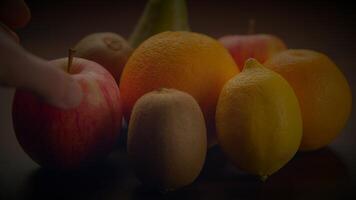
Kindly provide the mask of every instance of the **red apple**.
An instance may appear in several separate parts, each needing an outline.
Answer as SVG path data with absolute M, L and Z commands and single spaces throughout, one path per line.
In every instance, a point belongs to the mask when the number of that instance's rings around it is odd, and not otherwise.
M 286 46 L 281 39 L 277 37 L 272 35 L 262 34 L 257 34 L 253 35 L 233 35 L 225 36 L 219 39 L 219 40 L 228 50 L 234 59 L 241 72 L 243 68 L 245 61 L 249 58 L 254 58 L 260 62 L 263 63 L 269 58 L 281 51 L 286 50 Z
M 249 25 L 249 35 L 229 35 L 221 37 L 219 40 L 228 50 L 234 59 L 241 72 L 242 71 L 245 61 L 250 58 L 254 58 L 260 62 L 260 63 L 264 63 L 267 59 L 279 52 L 287 49 L 285 43 L 279 38 L 275 36 L 267 34 L 253 34 L 254 30 L 254 20 L 250 20 Z
M 69 72 L 74 79 L 80 84 L 83 92 L 83 97 L 80 105 L 74 108 L 65 110 L 50 105 L 35 95 L 27 91 L 21 90 L 16 91 L 13 104 L 13 119 L 14 127 L 18 141 L 26 153 L 36 162 L 40 165 L 46 167 L 65 170 L 77 169 L 99 160 L 112 151 L 120 132 L 122 116 L 119 90 L 115 80 L 110 73 L 97 63 L 87 60 L 79 58 L 74 58 L 71 66 Z M 62 58 L 51 62 L 60 68 L 66 69 L 68 59 Z

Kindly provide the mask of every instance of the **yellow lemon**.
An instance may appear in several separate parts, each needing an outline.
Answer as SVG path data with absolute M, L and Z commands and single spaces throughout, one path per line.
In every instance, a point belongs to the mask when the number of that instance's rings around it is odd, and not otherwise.
M 276 73 L 264 67 L 254 59 L 247 60 L 243 71 L 227 82 L 222 89 L 217 105 L 216 118 L 217 135 L 220 146 L 230 160 L 241 169 L 253 174 L 260 176 L 264 179 L 278 170 L 288 162 L 296 153 L 300 144 L 302 136 L 302 120 L 298 101 L 292 89 L 286 80 Z

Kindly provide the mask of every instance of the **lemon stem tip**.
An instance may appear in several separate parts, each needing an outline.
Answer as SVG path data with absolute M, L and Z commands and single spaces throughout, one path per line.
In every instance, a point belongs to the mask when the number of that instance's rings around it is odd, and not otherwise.
M 261 65 L 257 60 L 253 58 L 250 58 L 245 61 L 245 65 L 244 69 L 247 69 L 257 67 L 261 67 Z
M 260 175 L 260 179 L 262 182 L 266 182 L 267 178 L 268 180 L 268 175 L 262 175 L 261 177 Z

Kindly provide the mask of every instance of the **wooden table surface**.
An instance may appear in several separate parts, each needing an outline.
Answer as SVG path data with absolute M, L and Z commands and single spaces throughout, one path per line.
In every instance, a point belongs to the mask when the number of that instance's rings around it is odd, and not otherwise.
M 200 177 L 193 185 L 175 192 L 164 194 L 148 191 L 140 185 L 129 166 L 124 147 L 118 147 L 102 165 L 78 173 L 64 174 L 51 172 L 41 168 L 24 153 L 16 140 L 12 126 L 11 107 L 14 92 L 13 88 L 0 88 L 0 199 L 143 199 L 147 198 L 162 199 L 330 199 L 350 199 L 355 194 L 356 178 L 356 143 L 355 108 L 353 110 L 348 123 L 340 136 L 328 147 L 318 151 L 309 153 L 300 153 L 282 169 L 263 183 L 253 177 L 239 171 L 225 160 L 218 148 L 210 149 L 206 165 Z M 308 2 L 300 1 L 293 3 L 286 1 L 237 1 L 189 0 L 188 5 L 192 30 L 217 37 L 227 34 L 245 34 L 248 19 L 255 18 L 257 31 L 274 34 L 282 38 L 290 48 L 302 48 L 318 50 L 327 54 L 337 63 L 347 78 L 354 94 L 356 79 L 355 66 L 356 20 L 355 7 L 347 3 L 319 1 Z M 32 12 L 32 20 L 27 27 L 18 31 L 23 45 L 27 49 L 38 55 L 48 59 L 52 59 L 66 56 L 67 49 L 85 35 L 93 32 L 112 31 L 127 37 L 132 30 L 144 6 L 144 0 L 135 1 L 81 0 L 41 1 L 28 1 Z

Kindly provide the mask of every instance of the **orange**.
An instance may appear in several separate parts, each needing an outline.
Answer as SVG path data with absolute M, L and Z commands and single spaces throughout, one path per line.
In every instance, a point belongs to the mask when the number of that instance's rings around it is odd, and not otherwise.
M 141 44 L 133 53 L 126 64 L 120 80 L 120 89 L 123 100 L 123 108 L 125 117 L 128 121 L 132 109 L 135 103 L 140 97 L 146 93 L 163 87 L 168 88 L 174 88 L 188 93 L 196 99 L 200 106 L 204 114 L 208 131 L 208 137 L 210 144 L 215 143 L 215 122 L 214 118 L 217 100 L 221 89 L 225 82 L 239 72 L 237 67 L 233 59 L 225 48 L 216 40 L 201 33 L 183 32 L 165 32 L 152 36 Z
M 342 73 L 334 63 L 324 54 L 309 50 L 287 50 L 276 55 L 266 61 L 264 65 L 275 71 L 281 75 L 287 80 L 294 90 L 298 99 L 301 109 L 303 121 L 303 135 L 300 150 L 316 150 L 329 144 L 341 131 L 350 115 L 352 100 L 350 88 L 347 81 Z

